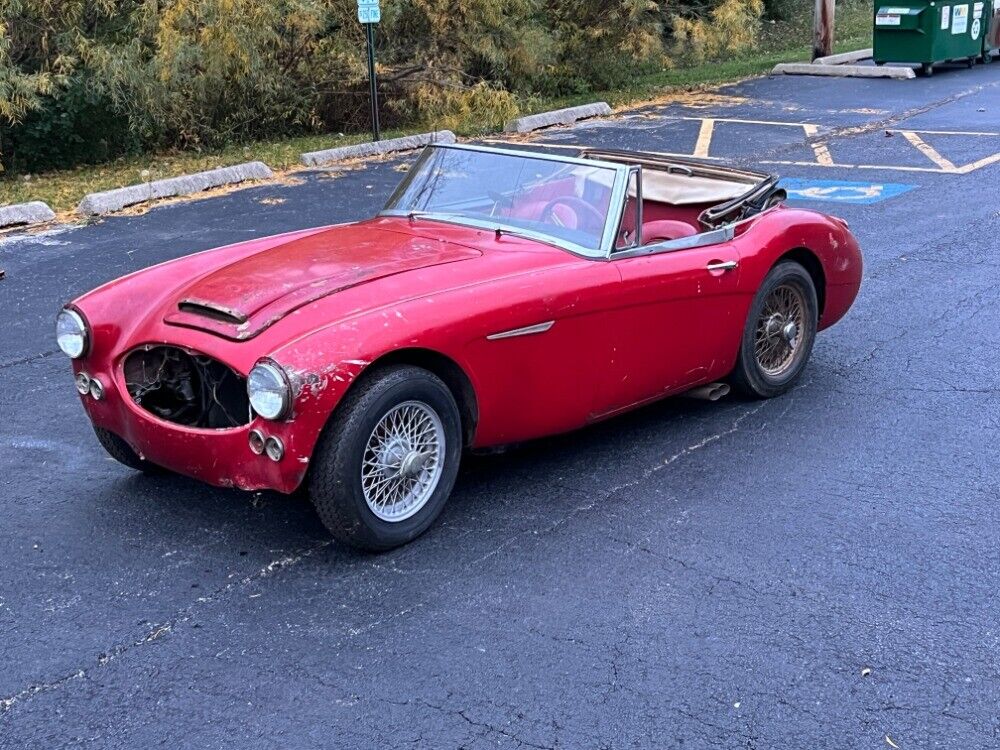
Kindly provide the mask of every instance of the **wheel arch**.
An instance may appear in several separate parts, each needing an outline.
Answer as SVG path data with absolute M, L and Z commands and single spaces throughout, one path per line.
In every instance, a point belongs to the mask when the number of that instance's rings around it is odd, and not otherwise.
M 383 369 L 396 365 L 412 365 L 429 371 L 441 379 L 451 392 L 458 406 L 462 421 L 463 440 L 466 447 L 472 444 L 479 418 L 478 401 L 472 382 L 465 370 L 451 357 L 431 349 L 414 347 L 393 350 L 382 355 L 370 362 L 359 377 L 353 382 L 347 392 L 357 387 L 358 383 L 367 379 Z
M 788 251 L 779 257 L 772 266 L 773 267 L 784 261 L 793 261 L 804 267 L 812 279 L 817 294 L 818 314 L 822 319 L 826 298 L 826 275 L 821 260 L 813 251 L 803 246 Z

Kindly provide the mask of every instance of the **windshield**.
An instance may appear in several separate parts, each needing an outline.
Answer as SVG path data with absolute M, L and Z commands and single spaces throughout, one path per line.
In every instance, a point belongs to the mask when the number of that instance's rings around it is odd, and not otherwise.
M 421 215 L 480 226 L 518 229 L 592 256 L 600 254 L 606 232 L 617 171 L 612 167 L 523 153 L 435 147 L 427 149 L 386 206 L 385 212 L 393 214 Z M 617 211 L 611 219 L 617 221 Z

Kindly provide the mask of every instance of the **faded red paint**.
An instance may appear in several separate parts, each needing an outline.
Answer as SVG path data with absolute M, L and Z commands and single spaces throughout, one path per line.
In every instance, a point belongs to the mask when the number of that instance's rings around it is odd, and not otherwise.
M 484 447 L 561 432 L 728 375 L 733 368 L 752 297 L 770 268 L 786 251 L 804 246 L 819 258 L 827 281 L 821 329 L 842 318 L 858 293 L 863 268 L 858 245 L 842 223 L 818 213 L 778 207 L 747 223 L 733 241 L 720 245 L 635 258 L 606 261 L 579 258 L 554 247 L 508 235 L 421 219 L 381 218 L 247 242 L 178 259 L 107 284 L 72 303 L 94 328 L 90 352 L 72 364 L 106 383 L 104 400 L 81 399 L 93 422 L 118 434 L 152 462 L 216 485 L 290 492 L 301 483 L 319 433 L 353 381 L 375 361 L 400 349 L 426 349 L 448 357 L 466 373 L 475 391 L 479 415 L 472 446 Z M 245 375 L 260 357 L 269 356 L 291 373 L 297 396 L 288 421 L 255 420 L 247 426 L 223 430 L 191 429 L 160 420 L 134 404 L 127 394 L 121 368 L 125 355 L 138 346 L 161 343 L 177 344 L 214 357 Z M 287 451 L 279 464 L 249 451 L 247 435 L 254 426 L 283 439 Z M 179 301 L 193 298 L 245 315 L 246 326 L 178 312 Z M 552 320 L 556 323 L 544 334 L 488 341 L 487 335 Z M 709 273 L 704 265 L 721 260 L 739 260 L 738 271 Z

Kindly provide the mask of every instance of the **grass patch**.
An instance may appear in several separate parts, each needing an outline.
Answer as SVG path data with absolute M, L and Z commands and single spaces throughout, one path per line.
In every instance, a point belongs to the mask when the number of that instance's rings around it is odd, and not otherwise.
M 57 212 L 72 210 L 85 194 L 254 160 L 263 161 L 275 170 L 284 170 L 299 166 L 300 153 L 369 141 L 370 133 L 313 135 L 233 145 L 217 151 L 159 153 L 123 158 L 108 163 L 34 175 L 4 175 L 0 180 L 0 205 L 35 200 L 45 201 Z M 787 39 L 811 39 L 811 16 L 804 14 L 796 20 L 765 25 L 758 48 L 733 59 L 706 62 L 694 65 L 683 65 L 637 78 L 627 87 L 566 97 L 524 99 L 520 104 L 523 115 L 600 100 L 608 101 L 612 106 L 623 106 L 651 99 L 675 91 L 719 84 L 769 72 L 778 62 L 807 61 L 812 53 L 810 44 L 787 45 Z M 838 4 L 837 32 L 840 39 L 835 46 L 837 53 L 871 46 L 871 0 Z M 485 131 L 481 123 L 468 122 L 455 129 L 462 136 L 482 135 Z M 434 127 L 425 124 L 383 133 L 385 138 L 426 131 Z
M 171 152 L 130 156 L 106 163 L 38 174 L 5 176 L 0 183 L 0 205 L 35 200 L 45 201 L 57 212 L 72 210 L 86 194 L 250 161 L 262 161 L 275 170 L 285 170 L 300 165 L 299 158 L 303 152 L 356 144 L 370 140 L 370 134 L 324 134 L 232 145 L 221 150 L 200 152 Z M 390 131 L 383 134 L 385 138 L 398 137 L 404 131 Z

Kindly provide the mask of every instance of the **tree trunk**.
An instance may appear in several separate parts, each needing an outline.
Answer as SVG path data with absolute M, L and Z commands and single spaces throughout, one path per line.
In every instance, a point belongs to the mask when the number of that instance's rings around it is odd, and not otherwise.
M 814 30 L 813 39 L 813 60 L 819 57 L 829 56 L 833 53 L 835 10 L 835 0 L 815 0 Z

